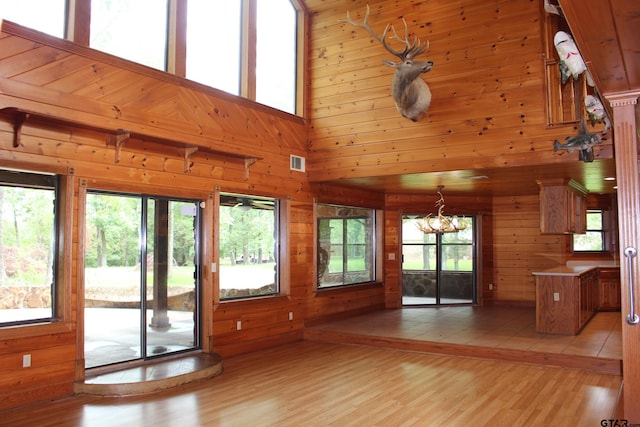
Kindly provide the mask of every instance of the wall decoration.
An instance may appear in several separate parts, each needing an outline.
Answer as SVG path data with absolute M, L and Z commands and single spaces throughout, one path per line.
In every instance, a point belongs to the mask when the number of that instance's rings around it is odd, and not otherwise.
M 579 126 L 579 133 L 575 136 L 569 136 L 565 137 L 566 143 L 561 143 L 557 140 L 554 141 L 554 153 L 560 149 L 565 149 L 569 154 L 576 150 L 579 150 L 579 160 L 586 162 L 592 162 L 594 159 L 593 146 L 601 143 L 602 141 L 600 134 L 591 134 L 587 132 L 586 120 L 583 117 Z
M 433 68 L 433 61 L 418 61 L 414 59 L 429 49 L 429 43 L 423 43 L 416 35 L 410 43 L 408 26 L 403 17 L 404 29 L 404 38 L 400 37 L 393 26 L 388 24 L 381 35 L 375 32 L 368 23 L 370 9 L 368 4 L 363 23 L 354 22 L 347 11 L 347 18 L 339 22 L 345 22 L 364 29 L 384 46 L 387 51 L 400 59 L 400 63 L 384 59 L 383 63 L 396 69 L 392 81 L 392 94 L 397 108 L 401 115 L 415 122 L 421 119 L 429 107 L 431 100 L 431 93 L 427 84 L 420 76 Z M 396 50 L 388 44 L 387 35 L 391 39 L 395 39 L 404 45 L 403 50 Z M 391 29 L 392 34 L 388 35 Z
M 586 109 L 588 115 L 592 126 L 602 121 L 605 125 L 605 127 L 602 132 L 602 135 L 605 135 L 611 127 L 611 123 L 601 102 L 596 96 L 592 95 L 586 95 L 584 102 Z
M 587 70 L 586 64 L 585 64 L 575 43 L 570 35 L 563 31 L 558 31 L 554 37 L 554 45 L 557 51 L 560 61 L 559 66 L 562 77 L 562 83 L 565 84 L 569 77 L 578 78 L 578 76 Z

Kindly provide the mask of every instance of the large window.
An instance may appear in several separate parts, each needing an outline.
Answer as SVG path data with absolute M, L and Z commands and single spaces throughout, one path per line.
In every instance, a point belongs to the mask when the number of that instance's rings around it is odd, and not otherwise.
M 220 257 L 219 261 L 220 299 L 225 300 L 273 295 L 279 294 L 279 204 L 276 199 L 234 194 L 220 194 L 219 239 Z
M 296 73 L 296 33 L 297 29 L 296 20 L 296 11 L 289 0 L 263 0 L 257 2 L 256 57 L 256 101 L 290 113 L 295 113 Z
M 139 63 L 162 70 L 166 70 L 167 26 L 167 0 L 91 0 L 90 47 Z
M 56 37 L 63 38 L 65 32 L 66 0 L 0 0 L 0 18 L 9 20 L 21 25 L 43 32 Z
M 324 288 L 370 282 L 375 280 L 375 211 L 371 209 L 323 204 L 317 204 L 318 230 L 318 260 L 317 271 L 319 288 Z
M 573 250 L 576 252 L 601 252 L 605 250 L 605 234 L 603 216 L 603 210 L 589 209 L 586 215 L 586 234 L 573 234 Z
M 198 0 L 180 1 L 158 0 L 74 0 L 71 10 L 80 12 L 69 15 L 66 0 L 0 0 L 0 17 L 61 38 L 65 37 L 65 23 L 69 16 L 76 18 L 69 38 L 79 35 L 81 45 L 88 42 L 82 38 L 88 33 L 89 47 L 160 70 L 172 72 L 197 82 L 295 115 L 299 72 L 298 62 L 299 12 L 290 0 Z M 90 17 L 84 14 L 84 10 L 90 10 Z
M 297 42 L 297 12 L 290 0 L 263 0 L 259 1 L 235 0 L 224 2 L 205 0 L 189 0 L 187 18 L 186 77 L 190 79 L 236 95 L 240 95 L 280 110 L 295 114 L 296 104 Z
M 240 94 L 241 55 L 242 5 L 240 1 L 188 0 L 186 77 L 198 82 L 227 92 L 236 95 Z
M 56 208 L 57 180 L 55 176 L 1 170 L 0 175 L 0 324 L 4 326 L 49 321 L 56 317 L 55 309 L 56 287 L 55 261 L 57 257 L 55 240 L 56 232 Z

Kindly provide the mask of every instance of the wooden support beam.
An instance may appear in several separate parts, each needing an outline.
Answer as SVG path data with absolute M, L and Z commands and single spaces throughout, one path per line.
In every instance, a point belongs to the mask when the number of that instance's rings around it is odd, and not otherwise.
M 190 159 L 193 154 L 198 151 L 198 147 L 185 147 L 184 152 L 184 172 L 186 173 L 190 171 L 191 167 L 190 163 Z
M 27 113 L 21 112 L 16 112 L 14 116 L 14 126 L 13 124 L 14 132 L 13 147 L 16 148 L 21 145 L 21 132 L 24 122 L 31 116 Z
M 121 150 L 126 142 L 130 137 L 130 132 L 125 129 L 118 129 L 115 134 L 110 134 L 110 141 L 114 143 L 115 147 L 115 163 L 119 163 L 120 159 Z
M 244 159 L 244 180 L 247 181 L 249 176 L 249 168 L 259 159 L 257 158 L 248 158 Z

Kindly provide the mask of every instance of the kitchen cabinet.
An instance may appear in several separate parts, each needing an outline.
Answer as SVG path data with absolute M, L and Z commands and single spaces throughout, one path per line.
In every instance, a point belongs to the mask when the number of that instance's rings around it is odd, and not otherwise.
M 542 272 L 534 272 L 536 287 L 536 331 L 542 333 L 576 335 L 586 325 L 596 312 L 598 308 L 598 269 L 594 267 L 560 267 Z
M 540 188 L 540 225 L 542 234 L 582 234 L 586 232 L 586 204 L 585 199 L 587 192 L 586 188 L 576 181 L 571 179 L 567 181 L 537 181 Z
M 599 302 L 598 311 L 619 311 L 621 308 L 620 268 L 600 268 L 599 271 L 598 283 L 599 291 Z

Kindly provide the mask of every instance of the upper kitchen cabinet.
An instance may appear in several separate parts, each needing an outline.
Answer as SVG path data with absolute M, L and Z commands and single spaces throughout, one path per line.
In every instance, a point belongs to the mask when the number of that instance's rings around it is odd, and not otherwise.
M 538 181 L 540 189 L 540 225 L 542 234 L 582 234 L 586 232 L 586 204 L 585 199 L 587 192 L 586 188 L 576 181 L 572 179 L 567 181 Z

